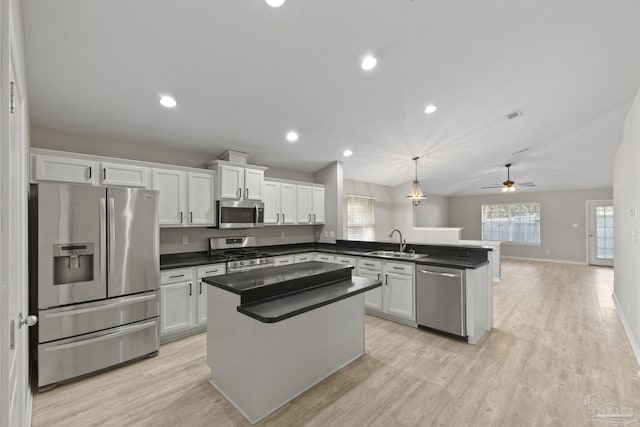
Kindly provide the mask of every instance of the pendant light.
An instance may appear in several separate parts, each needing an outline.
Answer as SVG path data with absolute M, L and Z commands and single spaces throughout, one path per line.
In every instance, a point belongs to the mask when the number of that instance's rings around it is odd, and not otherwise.
M 423 193 L 421 189 L 417 174 L 417 162 L 420 157 L 415 157 L 412 159 L 415 163 L 415 179 L 413 182 L 411 191 L 410 195 L 406 196 L 410 200 L 414 206 L 418 206 L 423 199 L 424 201 L 427 197 Z

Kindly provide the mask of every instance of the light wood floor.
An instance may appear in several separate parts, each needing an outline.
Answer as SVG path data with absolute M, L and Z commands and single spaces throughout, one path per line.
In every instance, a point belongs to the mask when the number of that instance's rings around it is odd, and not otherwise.
M 600 393 L 640 413 L 640 384 L 639 369 L 611 298 L 613 273 L 611 269 L 547 263 L 506 260 L 503 264 L 503 282 L 494 285 L 495 327 L 477 347 L 370 316 L 366 320 L 366 355 L 298 398 L 259 424 L 266 426 L 429 426 L 433 425 L 532 426 L 589 426 L 590 411 L 583 404 L 588 394 Z M 33 426 L 244 426 L 249 424 L 207 382 L 209 372 L 205 360 L 205 334 L 162 345 L 159 356 L 36 395 L 34 399 Z

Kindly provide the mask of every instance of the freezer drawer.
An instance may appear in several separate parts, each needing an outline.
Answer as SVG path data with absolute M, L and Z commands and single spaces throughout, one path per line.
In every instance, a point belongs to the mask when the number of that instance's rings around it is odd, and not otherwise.
M 156 291 L 88 303 L 39 311 L 38 342 L 42 343 L 115 327 L 159 316 L 159 305 L 158 292 Z
M 38 345 L 38 386 L 43 387 L 106 368 L 158 351 L 159 345 L 158 323 L 157 318 L 124 326 L 69 339 L 56 341 Z
M 431 266 L 418 266 L 417 271 L 416 298 L 417 320 L 418 325 L 441 331 L 464 338 L 466 338 L 465 271 L 456 269 Z

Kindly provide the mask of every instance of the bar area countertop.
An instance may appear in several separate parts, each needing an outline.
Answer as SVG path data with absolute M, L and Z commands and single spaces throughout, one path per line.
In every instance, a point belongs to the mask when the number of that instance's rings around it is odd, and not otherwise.
M 313 261 L 302 263 L 203 278 L 208 285 L 207 296 L 207 363 L 211 370 L 210 383 L 252 424 L 267 416 L 308 389 L 355 360 L 364 354 L 364 292 L 381 286 L 381 281 L 352 276 L 352 268 L 334 264 Z

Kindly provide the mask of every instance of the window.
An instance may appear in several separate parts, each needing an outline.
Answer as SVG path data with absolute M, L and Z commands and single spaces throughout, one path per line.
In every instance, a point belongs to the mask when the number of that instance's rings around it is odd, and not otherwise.
M 375 199 L 363 196 L 348 196 L 348 210 L 347 214 L 348 220 L 348 240 L 366 240 L 371 241 L 375 240 Z
M 498 240 L 507 242 L 540 245 L 540 203 L 527 203 L 525 204 L 506 204 L 482 205 L 482 240 Z

